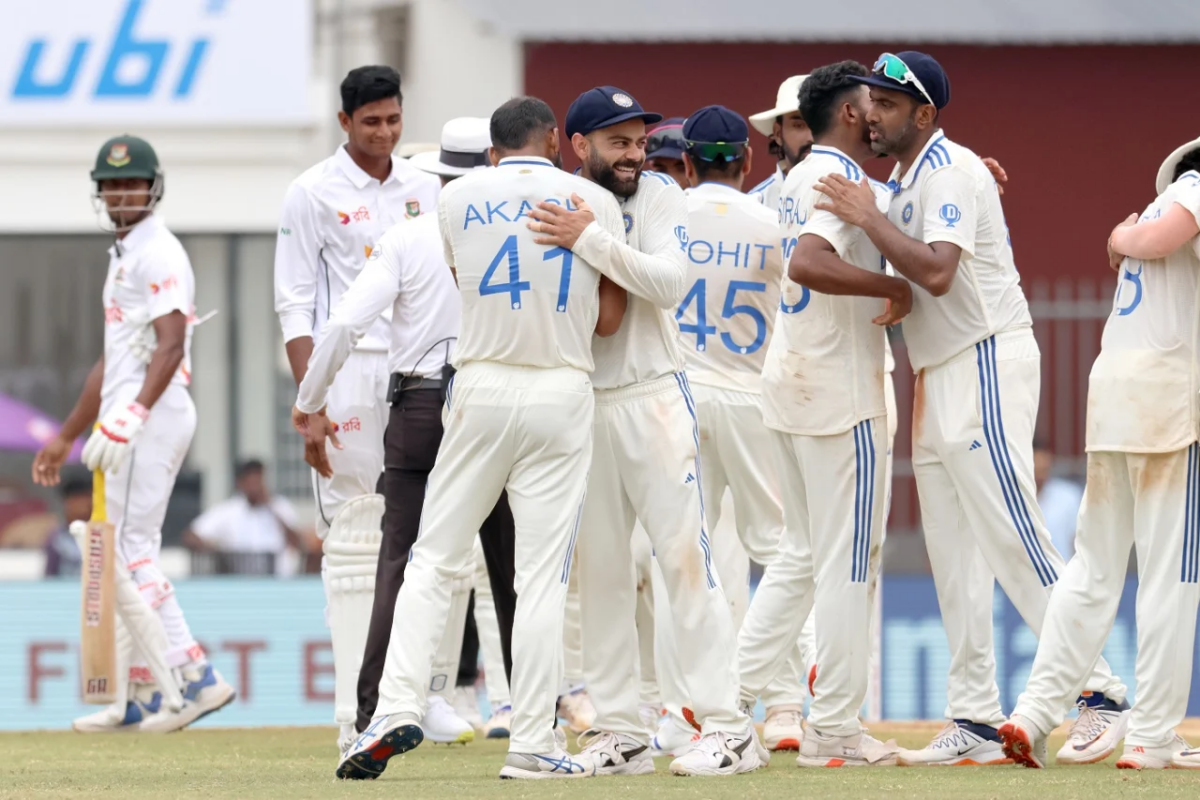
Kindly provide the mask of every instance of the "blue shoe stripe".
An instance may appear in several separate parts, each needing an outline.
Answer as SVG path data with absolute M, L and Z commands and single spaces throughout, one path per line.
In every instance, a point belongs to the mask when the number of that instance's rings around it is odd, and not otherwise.
M 701 517 L 700 538 L 700 544 L 704 555 L 707 586 L 710 590 L 716 588 L 716 582 L 713 576 L 711 547 L 706 528 L 706 512 L 704 503 L 700 453 L 700 438 L 695 404 L 685 373 L 675 373 L 675 378 L 685 401 L 685 405 L 692 420 L 692 429 L 696 453 L 694 461 L 696 490 L 699 496 Z
M 994 385 L 995 373 L 992 368 L 991 350 L 994 346 L 994 336 L 976 345 L 978 371 L 980 386 L 983 429 L 994 471 L 997 477 L 1011 521 L 1043 586 L 1050 586 L 1054 581 L 1041 563 L 1030 539 L 1031 530 L 1026 528 L 1025 519 L 1017 510 L 1019 490 L 1014 474 L 1009 473 L 1003 460 L 1002 452 L 1008 452 L 1003 438 L 1002 425 L 998 425 L 999 407 L 999 397 Z

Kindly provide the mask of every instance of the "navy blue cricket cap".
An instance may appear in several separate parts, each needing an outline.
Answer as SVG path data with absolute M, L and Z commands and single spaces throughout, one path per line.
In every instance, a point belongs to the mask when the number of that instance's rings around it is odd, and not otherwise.
M 939 111 L 948 104 L 951 96 L 949 79 L 942 67 L 932 56 L 916 51 L 904 51 L 896 54 L 884 53 L 878 58 L 869 77 L 851 77 L 854 81 L 879 88 L 904 92 L 922 103 L 932 103 Z M 920 85 L 913 81 L 914 76 Z
M 565 131 L 568 139 L 576 133 L 586 135 L 594 131 L 633 119 L 641 119 L 648 124 L 658 123 L 664 118 L 661 114 L 646 112 L 630 94 L 616 87 L 610 86 L 600 86 L 584 92 L 572 103 L 567 112 L 565 120 Z
M 682 130 L 685 119 L 681 117 L 671 117 L 663 120 L 648 131 L 648 138 L 646 148 L 646 159 L 667 159 L 682 160 L 682 155 L 684 148 L 684 139 Z
M 688 117 L 683 126 L 683 137 L 686 143 L 713 143 L 746 144 L 749 138 L 749 126 L 741 115 L 721 105 L 711 105 L 700 109 Z

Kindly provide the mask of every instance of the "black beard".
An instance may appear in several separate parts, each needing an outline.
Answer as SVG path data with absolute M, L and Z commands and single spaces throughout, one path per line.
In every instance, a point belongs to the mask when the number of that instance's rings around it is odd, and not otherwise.
M 782 146 L 782 153 L 784 158 L 788 163 L 790 167 L 794 167 L 806 158 L 811 151 L 813 145 L 810 143 L 802 147 L 798 152 L 794 154 L 787 149 L 786 145 Z
M 598 155 L 593 153 L 588 162 L 588 167 L 592 180 L 618 197 L 625 198 L 633 196 L 636 192 L 644 162 L 637 162 L 630 160 L 623 160 L 610 164 L 600 159 Z M 616 166 L 631 167 L 637 170 L 632 180 L 619 179 L 615 172 Z
M 557 168 L 561 170 L 563 168 L 563 164 L 561 151 L 558 151 L 551 160 L 553 165 Z

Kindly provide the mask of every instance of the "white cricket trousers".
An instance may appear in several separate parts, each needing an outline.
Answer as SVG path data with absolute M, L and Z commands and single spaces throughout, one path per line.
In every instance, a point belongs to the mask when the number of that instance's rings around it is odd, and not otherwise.
M 696 384 L 692 385 L 700 426 L 700 457 L 703 470 L 702 489 L 708 529 L 715 534 L 721 517 L 722 503 L 727 490 L 732 496 L 737 541 L 722 541 L 719 534 L 714 535 L 713 555 L 722 586 L 730 605 L 735 631 L 740 629 L 749 605 L 749 560 L 766 567 L 775 561 L 783 529 L 783 514 L 780 483 L 772 449 L 773 432 L 763 424 L 760 395 Z M 663 700 L 668 712 L 682 721 L 680 707 L 691 703 L 685 692 L 685 671 L 676 656 L 669 616 L 665 610 L 656 616 L 656 657 Z M 781 705 L 803 705 L 805 669 L 802 650 L 798 643 L 779 671 L 762 690 L 761 699 L 766 708 Z
M 998 582 L 1035 635 L 1039 635 L 1052 588 L 1063 572 L 1064 561 L 1053 545 L 1036 497 L 1032 445 L 1040 388 L 1040 353 L 1031 329 L 1024 328 L 990 337 L 945 363 L 921 371 L 915 380 L 913 410 L 913 462 L 925 539 L 950 650 L 947 717 L 997 726 L 1004 720 L 996 678 L 992 617 L 993 581 Z M 1101 657 L 1087 680 L 1086 689 L 1101 692 L 1120 703 L 1127 691 Z
M 850 736 L 861 730 L 858 715 L 868 688 L 872 644 L 871 625 L 878 574 L 882 556 L 883 530 L 887 501 L 887 415 L 860 422 L 848 432 L 823 436 L 801 436 L 772 431 L 772 438 L 783 495 L 785 529 L 776 560 L 766 569 L 742 627 L 739 644 L 743 702 L 752 702 L 788 658 L 810 613 L 815 619 L 817 677 L 807 724 L 827 735 Z
M 554 750 L 553 726 L 563 669 L 562 635 L 567 586 L 592 453 L 593 395 L 588 374 L 571 368 L 541 369 L 472 361 L 458 371 L 448 393 L 444 436 L 428 484 L 419 537 L 413 548 L 398 598 L 376 716 L 403 713 L 421 719 L 432 661 L 447 624 L 452 578 L 473 559 L 473 544 L 480 526 L 506 488 L 515 524 L 515 587 L 518 597 L 513 628 L 512 723 L 509 751 L 523 753 L 546 753 Z
M 704 732 L 743 732 L 750 721 L 738 708 L 735 636 L 731 615 L 713 564 L 706 523 L 695 404 L 685 376 L 681 373 L 623 388 L 596 392 L 595 448 L 579 546 L 579 570 L 585 679 L 597 714 L 595 728 L 649 741 L 639 717 L 639 643 L 636 623 L 637 585 L 631 541 L 635 518 L 641 521 L 651 542 L 667 591 L 679 659 L 687 666 L 687 693 Z
M 167 634 L 168 650 L 164 655 L 169 666 L 180 667 L 205 656 L 189 630 L 171 582 L 166 578 L 159 564 L 162 539 L 161 531 L 176 478 L 183 465 L 196 428 L 197 418 L 195 406 L 186 387 L 171 385 L 153 406 L 139 436 L 134 439 L 127 457 L 116 469 L 105 472 L 105 499 L 108 518 L 114 524 L 117 553 L 124 561 L 138 590 L 150 607 L 157 611 Z M 132 672 L 138 679 L 150 682 L 148 672 L 136 665 Z
M 335 516 L 345 503 L 363 495 L 375 493 L 384 465 L 384 436 L 390 411 L 387 395 L 388 375 L 387 352 L 355 351 L 351 353 L 333 381 L 328 393 L 327 416 L 339 426 L 338 438 L 342 446 L 340 450 L 327 443 L 327 453 L 333 472 L 332 478 L 323 478 L 314 469 L 311 474 L 317 510 L 316 533 L 323 540 Z
M 1028 718 L 1042 731 L 1049 732 L 1061 722 L 1063 707 L 1075 701 L 1111 630 L 1125 582 L 1130 546 L 1136 547 L 1138 569 L 1136 678 L 1137 694 L 1126 737 L 1127 746 L 1166 747 L 1173 741 L 1174 729 L 1185 717 L 1192 675 L 1197 609 L 1200 598 L 1200 444 L 1164 454 L 1093 452 L 1088 454 L 1087 483 L 1078 521 L 1074 554 L 1051 597 L 1030 678 L 1014 712 Z

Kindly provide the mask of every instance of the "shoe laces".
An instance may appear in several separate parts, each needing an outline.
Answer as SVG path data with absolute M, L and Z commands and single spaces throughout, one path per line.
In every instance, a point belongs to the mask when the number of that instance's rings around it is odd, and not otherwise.
M 1080 714 L 1070 729 L 1068 739 L 1091 740 L 1101 735 L 1108 725 L 1108 721 L 1094 708 L 1087 705 L 1083 700 L 1076 704 Z
M 931 749 L 947 747 L 953 744 L 959 744 L 960 727 L 956 721 L 949 721 L 935 737 L 927 748 Z M 867 736 L 867 729 L 863 727 L 863 735 Z
M 578 735 L 576 741 L 577 746 L 584 752 L 596 752 L 611 746 L 618 750 L 619 742 L 615 733 L 592 728 Z
M 794 726 L 799 727 L 803 727 L 803 716 L 801 712 L 791 709 L 785 709 L 774 712 L 771 716 L 770 720 L 789 727 Z

